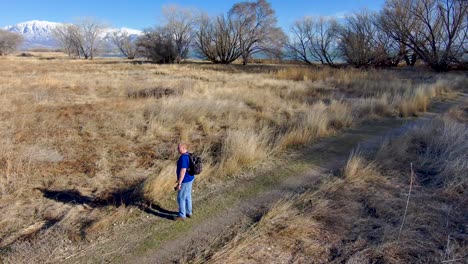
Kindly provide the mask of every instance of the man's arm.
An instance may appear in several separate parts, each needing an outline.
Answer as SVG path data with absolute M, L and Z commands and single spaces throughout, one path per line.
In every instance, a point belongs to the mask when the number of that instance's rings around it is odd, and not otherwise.
M 185 174 L 187 170 L 186 168 L 182 168 L 180 171 L 178 183 L 178 185 L 181 185 L 185 176 Z
M 186 168 L 182 168 L 180 171 L 179 178 L 177 182 L 177 184 L 175 188 L 176 191 L 180 191 L 181 187 L 181 185 L 185 176 L 186 170 L 187 170 Z

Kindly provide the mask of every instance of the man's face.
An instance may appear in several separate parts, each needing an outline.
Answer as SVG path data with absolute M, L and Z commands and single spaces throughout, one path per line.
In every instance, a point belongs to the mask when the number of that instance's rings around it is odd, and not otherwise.
M 179 154 L 183 154 L 185 151 L 185 150 L 184 146 L 183 146 L 179 144 L 178 146 L 178 150 Z

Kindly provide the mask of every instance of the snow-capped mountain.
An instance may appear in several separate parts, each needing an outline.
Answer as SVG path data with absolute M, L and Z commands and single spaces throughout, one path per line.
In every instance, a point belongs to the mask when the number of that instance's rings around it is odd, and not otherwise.
M 44 21 L 34 20 L 32 21 L 23 22 L 15 25 L 7 26 L 3 28 L 7 30 L 16 33 L 22 34 L 24 38 L 24 42 L 21 48 L 25 50 L 33 48 L 59 48 L 58 44 L 54 38 L 53 31 L 57 26 L 63 25 L 63 23 Z M 100 38 L 105 42 L 109 43 L 111 40 L 112 34 L 120 30 L 126 32 L 131 36 L 136 37 L 143 33 L 139 30 L 124 28 L 119 29 L 111 28 L 107 28 L 100 34 Z
M 62 24 L 58 23 L 45 21 L 32 20 L 27 22 L 19 23 L 15 25 L 5 27 L 6 30 L 23 35 L 24 41 L 22 48 L 24 49 L 45 47 L 46 48 L 54 48 L 58 46 L 53 36 L 52 30 Z

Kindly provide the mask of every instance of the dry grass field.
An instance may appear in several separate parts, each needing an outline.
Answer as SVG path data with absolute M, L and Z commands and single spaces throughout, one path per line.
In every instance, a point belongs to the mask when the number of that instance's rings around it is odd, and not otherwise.
M 466 263 L 468 248 L 466 231 L 468 200 L 468 117 L 468 101 L 463 106 L 451 109 L 447 115 L 412 127 L 402 135 L 394 139 L 384 141 L 377 151 L 369 153 L 353 153 L 339 175 L 328 175 L 319 190 L 284 199 L 277 204 L 256 224 L 213 254 L 211 263 L 432 263 Z
M 204 172 L 199 176 L 195 192 L 203 192 L 204 187 L 244 177 L 255 177 L 245 172 L 273 159 L 279 159 L 289 149 L 305 145 L 366 121 L 383 117 L 408 117 L 426 111 L 432 99 L 451 97 L 467 83 L 467 78 L 460 74 L 437 74 L 415 70 L 372 70 L 309 68 L 287 65 L 253 65 L 246 68 L 239 65 L 222 66 L 196 62 L 177 65 L 158 65 L 114 59 L 97 59 L 93 61 L 70 60 L 56 54 L 33 53 L 33 57 L 3 56 L 0 60 L 0 251 L 13 261 L 17 255 L 28 257 L 22 250 L 31 246 L 27 241 L 33 241 L 37 235 L 52 237 L 46 242 L 53 246 L 58 234 L 72 241 L 81 241 L 97 236 L 118 220 L 140 217 L 131 207 L 139 202 L 156 204 L 172 195 L 171 188 L 175 180 L 176 143 L 180 141 L 189 142 L 192 151 L 200 154 L 205 162 Z M 293 227 L 292 234 L 301 237 L 312 232 L 321 240 L 325 234 L 332 240 L 339 239 L 335 232 L 326 230 L 327 224 L 319 220 L 313 220 L 317 228 L 298 235 Z M 335 201 L 331 198 L 310 208 L 311 212 L 322 212 Z M 369 181 L 381 177 L 380 169 L 364 165 L 369 171 Z M 313 217 L 298 214 L 291 223 L 300 225 L 300 221 L 312 221 Z M 356 178 L 351 175 L 341 180 L 343 184 Z M 357 177 L 362 185 L 367 184 L 367 178 Z M 322 251 L 331 250 L 312 241 Z M 460 119 L 465 117 L 454 110 L 453 115 Z M 344 197 L 337 197 L 336 202 L 343 202 Z M 273 218 L 281 217 L 281 213 L 275 213 Z M 379 184 L 387 184 L 386 180 L 379 180 Z M 412 236 L 408 230 L 404 236 Z M 53 252 L 58 255 L 67 253 Z

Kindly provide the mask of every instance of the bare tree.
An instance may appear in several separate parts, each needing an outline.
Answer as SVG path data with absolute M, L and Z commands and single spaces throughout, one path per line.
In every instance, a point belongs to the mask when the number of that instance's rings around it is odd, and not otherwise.
M 417 25 L 412 21 L 412 17 L 407 15 L 409 8 L 409 0 L 406 4 L 398 5 L 396 9 L 392 10 L 392 15 L 399 14 L 399 18 L 390 23 L 389 18 L 392 20 L 392 18 L 388 17 L 389 13 L 385 9 L 381 11 L 376 20 L 376 23 L 380 31 L 384 33 L 388 37 L 399 43 L 399 53 L 402 59 L 404 59 L 408 66 L 414 66 L 417 60 L 417 55 L 412 50 L 407 47 L 406 43 L 406 39 L 403 28 L 406 28 L 406 30 L 413 31 L 416 29 Z
M 292 37 L 290 41 L 287 45 L 287 47 L 295 58 L 304 62 L 310 64 L 314 61 L 317 61 L 323 64 L 327 64 L 332 67 L 335 66 L 335 60 L 338 56 L 337 48 L 338 32 L 339 25 L 335 19 L 320 17 L 317 18 L 305 17 L 295 22 L 291 29 Z
M 200 56 L 209 60 L 215 63 L 220 63 L 227 64 L 231 63 L 240 57 L 243 51 L 241 48 L 240 43 L 239 21 L 233 19 L 229 16 L 220 16 L 213 18 L 211 18 L 205 15 L 201 17 L 196 37 L 195 45 Z
M 436 71 L 445 71 L 449 69 L 450 64 L 461 58 L 466 50 L 467 28 L 467 18 L 468 2 L 461 0 L 388 0 L 381 14 L 382 18 L 382 29 L 384 30 L 396 40 L 410 49 Z
M 69 24 L 59 27 L 55 28 L 54 34 L 56 38 L 59 42 L 64 50 L 71 56 L 78 56 L 79 58 L 83 57 L 85 59 L 94 59 L 95 50 L 97 49 L 99 39 L 98 38 L 105 28 L 104 24 L 92 18 L 86 18 L 80 20 L 75 24 Z
M 274 11 L 266 0 L 258 0 L 254 2 L 241 2 L 234 5 L 226 15 L 210 18 L 206 16 L 202 16 L 199 20 L 199 24 L 195 44 L 198 52 L 202 58 L 206 58 L 215 63 L 223 63 L 227 64 L 231 63 L 237 59 L 242 57 L 243 65 L 247 64 L 249 59 L 256 54 L 261 53 L 268 56 L 279 57 L 286 41 L 286 37 L 282 30 L 276 26 L 277 22 Z
M 458 62 L 459 65 L 463 67 L 468 68 L 468 14 L 465 19 L 464 25 L 462 27 L 463 29 L 460 34 L 462 35 L 461 40 L 462 38 L 464 42 L 462 45 L 462 53 L 457 62 Z
M 22 44 L 23 40 L 23 37 L 19 34 L 11 32 L 6 30 L 0 29 L 0 56 L 8 54 L 16 51 L 18 47 Z
M 195 15 L 193 10 L 179 6 L 175 5 L 171 5 L 163 7 L 163 14 L 165 21 L 164 29 L 173 37 L 177 53 L 177 57 L 176 61 L 179 62 L 187 57 L 190 47 L 195 36 L 196 15 Z
M 291 28 L 291 37 L 288 42 L 287 47 L 294 59 L 302 61 L 308 64 L 312 64 L 313 60 L 311 53 L 311 41 L 307 32 L 311 32 L 313 27 L 312 20 L 305 18 L 296 21 Z
M 105 28 L 104 24 L 92 18 L 85 18 L 78 21 L 77 25 L 78 29 L 78 35 L 77 37 L 81 39 L 81 50 L 85 59 L 94 59 L 94 53 L 97 47 L 98 41 L 98 36 L 102 33 Z
M 377 29 L 373 23 L 371 14 L 365 11 L 362 11 L 346 18 L 345 24 L 341 27 L 339 35 L 340 35 L 339 49 L 346 62 L 357 67 L 369 65 L 375 61 L 376 51 L 377 46 L 375 37 L 377 32 Z
M 335 19 L 321 17 L 317 19 L 315 32 L 315 36 L 310 36 L 312 43 L 312 48 L 314 52 L 316 59 L 320 61 L 323 64 L 327 64 L 330 66 L 335 66 L 334 60 L 338 57 L 337 46 L 337 39 L 339 24 Z
M 81 47 L 80 40 L 77 36 L 77 32 L 78 30 L 75 25 L 68 24 L 66 25 L 57 26 L 53 32 L 55 38 L 60 45 L 64 52 L 70 57 L 80 57 L 80 49 Z
M 409 61 L 410 59 L 407 50 L 402 50 L 402 45 L 393 39 L 387 34 L 381 31 L 376 31 L 374 38 L 373 56 L 372 63 L 373 65 L 377 66 L 394 67 L 398 65 L 402 59 L 406 56 L 409 65 L 414 65 L 414 63 Z M 415 61 L 413 58 L 411 61 Z
M 137 44 L 139 51 L 143 56 L 157 63 L 174 63 L 177 59 L 179 55 L 177 49 L 175 42 L 172 35 L 164 28 L 160 28 L 150 29 L 145 30 L 142 36 L 138 37 Z
M 234 4 L 228 14 L 230 20 L 235 21 L 235 25 L 239 28 L 236 29 L 239 35 L 239 44 L 242 54 L 243 64 L 246 65 L 249 58 L 258 53 L 271 54 L 277 55 L 281 53 L 281 50 L 285 43 L 286 37 L 282 30 L 276 26 L 277 22 L 275 12 L 272 8 L 270 3 L 265 0 L 258 0 L 254 2 L 247 1 Z
M 407 49 L 399 42 L 392 38 L 392 36 L 382 29 L 381 22 L 381 15 L 375 12 L 371 17 L 372 22 L 375 27 L 374 36 L 373 34 L 374 55 L 373 59 L 372 64 L 376 66 L 394 67 L 399 64 L 401 60 L 405 59 L 408 65 L 414 65 L 415 61 L 416 61 L 414 57 L 411 57 Z
M 120 30 L 112 33 L 112 41 L 116 47 L 117 47 L 121 54 L 129 59 L 133 59 L 137 56 L 138 50 L 137 44 L 136 42 L 136 38 L 130 35 L 127 31 L 123 30 Z
M 261 45 L 261 49 L 258 49 L 258 52 L 254 52 L 247 56 L 247 59 L 257 53 L 259 53 L 266 57 L 275 59 L 279 59 L 283 58 L 284 52 L 284 48 L 288 40 L 287 36 L 281 28 L 275 27 L 270 30 L 269 34 L 265 35 L 265 37 L 262 41 Z

